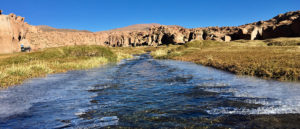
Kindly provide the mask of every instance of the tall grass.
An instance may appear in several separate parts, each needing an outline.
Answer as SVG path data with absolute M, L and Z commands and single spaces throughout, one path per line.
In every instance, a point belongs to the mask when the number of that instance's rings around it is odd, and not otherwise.
M 171 52 L 171 51 L 176 52 L 172 50 L 174 50 L 174 49 L 179 47 L 181 46 L 175 45 L 168 45 L 164 46 L 160 46 L 160 47 L 156 49 L 151 51 L 150 55 L 154 57 L 154 58 L 161 59 L 166 59 L 167 57 Z M 173 52 L 172 54 L 174 54 Z
M 185 61 L 189 61 L 204 65 L 213 67 L 231 72 L 236 74 L 243 75 L 247 75 L 256 76 L 264 78 L 280 80 L 285 81 L 296 81 L 300 80 L 300 48 L 297 46 L 268 46 L 269 41 L 283 41 L 290 40 L 290 38 L 280 38 L 280 40 L 276 39 L 263 40 L 257 41 L 236 41 L 228 43 L 212 41 L 198 41 L 190 42 L 182 46 L 175 48 L 170 49 L 166 48 L 161 48 L 168 51 L 167 54 L 162 56 L 153 52 L 153 56 L 156 58 L 165 58 Z
M 9 57 L 7 54 L 5 58 L 0 58 L 0 88 L 14 85 L 22 83 L 25 80 L 29 78 L 44 76 L 51 73 L 65 72 L 69 70 L 77 70 L 93 68 L 105 64 L 109 62 L 116 62 L 122 59 L 127 58 L 131 58 L 133 54 L 143 53 L 145 48 L 134 49 L 130 48 L 123 48 L 125 49 L 117 48 L 112 48 L 97 46 L 70 46 L 68 47 L 51 48 L 41 51 L 29 53 L 21 53 L 15 54 Z

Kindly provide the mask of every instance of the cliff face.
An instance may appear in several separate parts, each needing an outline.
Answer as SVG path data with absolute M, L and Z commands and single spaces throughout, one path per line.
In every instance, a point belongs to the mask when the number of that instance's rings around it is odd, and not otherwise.
M 184 43 L 190 41 L 190 36 L 191 30 L 176 26 L 160 26 L 158 27 L 152 27 L 147 30 L 125 31 L 106 31 L 94 33 L 88 32 L 81 32 L 73 31 L 75 32 L 63 31 L 45 31 L 39 27 L 35 27 L 35 31 L 29 31 L 26 36 L 26 40 L 30 43 L 33 50 L 51 47 L 65 46 L 74 45 L 104 45 L 117 47 L 140 46 L 147 45 L 151 46 L 155 46 L 163 44 L 175 43 Z M 199 36 L 198 32 L 194 32 L 191 38 L 197 38 L 202 39 L 200 34 Z
M 294 12 L 289 12 L 284 14 L 280 14 L 277 16 L 269 20 L 265 21 L 261 21 L 253 23 L 240 26 L 237 28 L 238 32 L 230 33 L 228 34 L 230 35 L 235 39 L 252 39 L 250 40 L 259 39 L 264 39 L 280 37 L 299 37 L 300 35 L 299 31 L 300 29 L 300 11 L 292 11 Z
M 93 33 L 87 32 L 68 32 L 52 31 L 46 32 L 42 31 L 37 28 L 38 29 L 34 32 L 31 31 L 27 33 L 26 39 L 32 49 L 32 50 L 36 50 L 45 48 L 58 47 L 63 46 L 82 45 L 104 45 L 104 40 L 102 40 L 107 38 L 107 36 L 105 35 L 98 35 Z
M 263 33 L 262 38 L 267 39 L 265 38 L 283 37 L 296 37 L 300 36 L 300 11 L 295 11 L 297 12 L 289 12 L 285 14 L 281 14 L 267 21 L 263 22 L 262 26 L 263 28 Z
M 262 21 L 235 27 L 213 27 L 188 29 L 178 26 L 165 26 L 157 24 L 151 24 L 147 25 L 143 24 L 139 25 L 135 25 L 119 29 L 115 29 L 110 31 L 105 31 L 93 33 L 88 31 L 81 31 L 69 29 L 57 29 L 46 26 L 31 26 L 24 22 L 24 18 L 15 16 L 14 14 L 6 15 L 0 15 L 0 47 L 1 45 L 0 53 L 11 53 L 20 51 L 20 44 L 24 44 L 25 46 L 29 46 L 34 50 L 46 48 L 73 45 L 103 45 L 119 47 L 138 46 L 146 45 L 151 46 L 156 46 L 164 44 L 182 44 L 194 40 L 210 40 L 225 41 L 227 42 L 231 40 L 245 39 L 249 40 L 273 38 L 278 37 L 300 37 L 300 10 L 279 15 L 267 21 Z
M 22 41 L 26 38 L 26 34 L 28 30 L 29 25 L 26 23 L 24 23 L 24 18 L 19 16 L 14 15 L 16 14 L 2 15 L 2 11 L 0 11 L 0 53 L 9 53 L 16 52 L 20 51 L 19 43 L 24 42 Z

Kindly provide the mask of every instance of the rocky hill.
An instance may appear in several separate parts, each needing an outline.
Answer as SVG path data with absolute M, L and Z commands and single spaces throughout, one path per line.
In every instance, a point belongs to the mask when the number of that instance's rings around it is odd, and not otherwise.
M 87 30 L 83 30 L 69 29 L 59 29 L 45 25 L 38 25 L 40 26 L 35 26 L 42 31 L 47 32 L 51 31 L 66 32 L 92 32 Z
M 168 26 L 156 24 L 138 24 L 127 27 L 94 33 L 87 31 L 82 31 L 67 29 L 57 29 L 46 26 L 31 26 L 24 22 L 24 18 L 12 14 L 8 15 L 0 15 L 0 46 L 4 49 L 0 49 L 0 53 L 7 53 L 18 52 L 20 44 L 25 44 L 25 46 L 29 46 L 34 50 L 52 47 L 75 45 L 102 45 L 119 47 L 138 46 L 147 45 L 152 46 L 156 46 L 164 44 L 182 44 L 194 40 L 214 40 L 227 42 L 231 40 L 245 39 L 249 40 L 273 38 L 278 37 L 300 37 L 300 11 L 294 11 L 283 14 L 281 14 L 267 21 L 262 21 L 235 27 L 212 27 L 188 29 L 178 26 Z
M 126 27 L 118 28 L 110 30 L 108 30 L 108 32 L 123 31 L 144 31 L 148 30 L 153 27 L 158 27 L 162 25 L 156 23 L 152 23 L 150 24 L 139 24 L 131 25 Z

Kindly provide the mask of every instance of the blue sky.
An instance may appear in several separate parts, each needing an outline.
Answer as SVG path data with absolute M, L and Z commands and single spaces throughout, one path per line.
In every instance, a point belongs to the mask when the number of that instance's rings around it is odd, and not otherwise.
M 21 16 L 25 17 L 25 21 L 33 25 L 48 25 L 57 28 L 65 28 L 85 30 L 96 31 L 107 30 L 135 24 L 156 23 L 167 25 L 178 25 L 189 28 L 212 26 L 235 26 L 262 20 L 270 19 L 278 14 L 290 11 L 300 10 L 300 0 L 1 0 L 0 9 L 2 9 L 4 14 L 14 13 Z

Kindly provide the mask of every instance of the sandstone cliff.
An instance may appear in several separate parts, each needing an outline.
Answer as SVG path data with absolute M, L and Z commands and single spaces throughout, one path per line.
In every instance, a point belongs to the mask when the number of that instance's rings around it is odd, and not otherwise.
M 1 45 L 0 53 L 11 53 L 20 51 L 20 44 L 24 44 L 29 46 L 34 50 L 46 48 L 73 45 L 104 45 L 117 47 L 140 46 L 145 45 L 152 46 L 156 46 L 164 44 L 182 44 L 194 40 L 210 40 L 225 41 L 227 42 L 231 40 L 245 39 L 250 40 L 271 38 L 280 37 L 300 37 L 300 10 L 279 15 L 267 21 L 262 21 L 235 27 L 212 27 L 188 29 L 178 26 L 167 26 L 156 24 L 140 24 L 118 29 L 93 33 L 88 31 L 81 31 L 69 29 L 58 29 L 47 26 L 31 26 L 24 22 L 24 18 L 12 14 L 8 15 L 2 15 L 0 11 L 0 47 Z
M 29 25 L 28 24 L 24 22 L 24 18 L 19 16 L 14 15 L 16 14 L 2 15 L 2 11 L 0 11 L 0 44 L 1 48 L 0 49 L 0 53 L 8 53 L 20 51 L 19 46 L 22 41 L 26 38 L 26 34 L 28 30 Z

